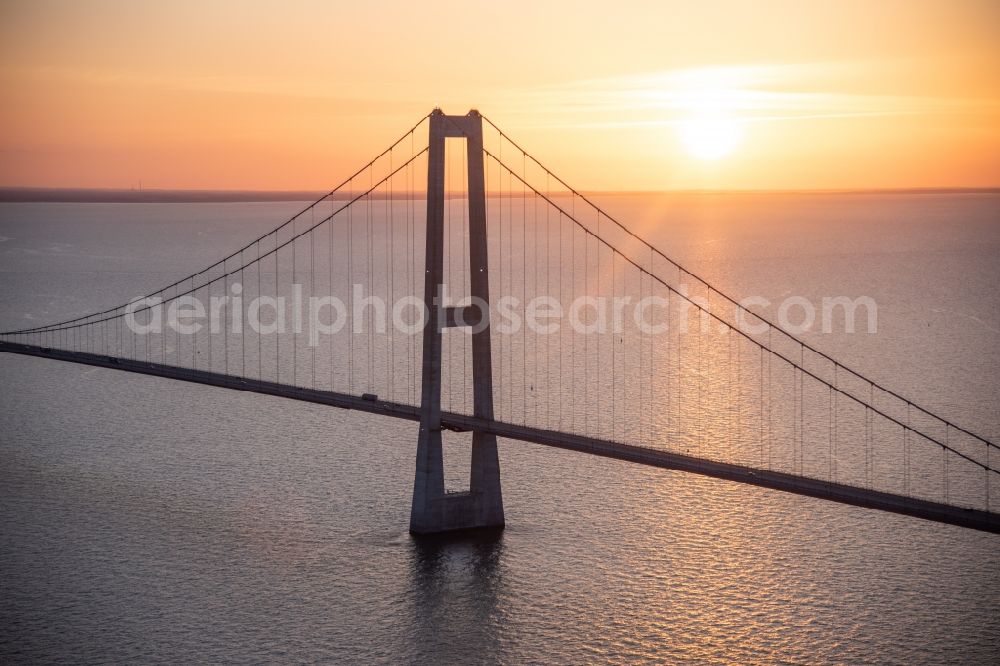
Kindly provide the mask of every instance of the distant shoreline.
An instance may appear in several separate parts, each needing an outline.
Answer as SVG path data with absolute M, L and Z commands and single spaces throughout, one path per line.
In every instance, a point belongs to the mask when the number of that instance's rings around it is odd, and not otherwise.
M 314 201 L 324 196 L 328 192 L 300 191 L 253 191 L 231 190 L 173 190 L 145 189 L 141 190 L 66 188 L 30 188 L 0 187 L 0 202 L 9 203 L 185 203 L 287 202 Z
M 301 190 L 294 191 L 210 190 L 128 189 L 46 188 L 0 187 L 0 203 L 233 203 L 256 202 L 311 202 L 326 196 L 327 192 Z M 1000 194 L 1000 187 L 974 188 L 941 187 L 937 188 L 834 189 L 786 190 L 672 190 L 650 191 L 583 191 L 586 196 L 634 196 L 638 195 L 685 196 L 725 195 L 730 196 L 779 195 L 876 195 L 893 194 L 916 195 L 953 194 Z M 338 192 L 333 198 L 337 200 L 348 200 L 349 194 Z M 382 198 L 383 194 L 376 194 L 374 198 Z

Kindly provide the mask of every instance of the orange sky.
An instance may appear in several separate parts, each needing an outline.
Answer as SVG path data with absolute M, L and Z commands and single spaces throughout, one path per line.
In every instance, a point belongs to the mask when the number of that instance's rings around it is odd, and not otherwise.
M 476 106 L 578 188 L 636 190 L 711 188 L 753 189 L 1000 186 L 1000 3 L 990 1 L 768 2 L 470 2 L 266 2 L 0 1 L 0 185 L 106 187 L 233 189 L 323 189 L 373 156 L 436 104 L 455 114 Z

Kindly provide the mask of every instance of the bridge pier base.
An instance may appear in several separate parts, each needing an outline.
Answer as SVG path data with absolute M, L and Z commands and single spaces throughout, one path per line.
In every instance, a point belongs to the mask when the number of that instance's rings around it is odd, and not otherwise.
M 422 456 L 425 466 L 418 459 L 417 477 L 411 509 L 410 532 L 414 534 L 433 534 L 463 530 L 484 529 L 502 529 L 504 525 L 504 516 L 500 483 L 499 468 L 495 467 L 495 474 L 481 475 L 481 479 L 470 479 L 470 487 L 468 491 L 448 492 L 444 491 L 441 439 L 441 432 L 428 432 L 424 447 L 418 446 L 426 455 Z M 474 432 L 473 455 L 473 472 L 476 468 L 476 450 L 479 443 L 479 458 L 496 460 L 496 441 L 494 436 Z
M 412 534 L 429 534 L 472 529 L 502 529 L 505 523 L 496 435 L 473 430 L 472 439 L 470 484 L 467 492 L 445 492 L 441 424 L 441 404 L 442 332 L 445 327 L 472 326 L 473 415 L 493 420 L 491 332 L 489 322 L 489 283 L 482 117 L 473 110 L 464 116 L 447 116 L 437 109 L 430 115 L 429 130 L 425 285 L 425 300 L 428 316 L 423 338 L 421 416 L 410 524 Z M 445 308 L 441 300 L 443 283 L 445 178 L 445 140 L 449 137 L 465 139 L 467 147 L 470 292 L 472 304 L 464 307 Z

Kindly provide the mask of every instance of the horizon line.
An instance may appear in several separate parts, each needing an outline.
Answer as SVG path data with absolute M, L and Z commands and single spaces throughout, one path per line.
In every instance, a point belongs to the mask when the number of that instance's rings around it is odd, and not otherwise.
M 329 195 L 328 191 L 304 189 L 284 190 L 167 188 L 53 187 L 41 186 L 0 186 L 0 203 L 215 203 L 315 201 Z M 1000 185 L 979 187 L 932 186 L 928 187 L 823 188 L 765 188 L 755 189 L 737 188 L 634 190 L 579 190 L 580 194 L 600 196 L 678 195 L 682 196 L 727 195 L 852 195 L 875 194 L 1000 194 Z M 554 195 L 567 194 L 568 190 L 552 191 Z M 452 191 L 447 196 L 460 196 L 464 192 Z M 412 193 L 422 195 L 423 188 Z M 384 198 L 384 193 L 376 193 L 378 198 Z M 488 194 L 491 198 L 499 194 Z

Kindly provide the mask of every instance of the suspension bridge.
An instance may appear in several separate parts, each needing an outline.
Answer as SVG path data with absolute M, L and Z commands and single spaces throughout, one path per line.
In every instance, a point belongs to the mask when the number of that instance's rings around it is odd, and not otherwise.
M 674 261 L 571 187 L 477 111 L 455 116 L 435 110 L 337 187 L 273 229 L 219 261 L 142 298 L 67 321 L 0 333 L 0 350 L 352 409 L 419 423 L 410 528 L 415 534 L 505 525 L 497 438 L 533 443 L 998 533 L 1000 518 L 990 500 L 997 473 L 997 444 L 911 400 L 799 339 Z M 471 437 L 469 488 L 445 489 L 443 449 L 453 437 Z

